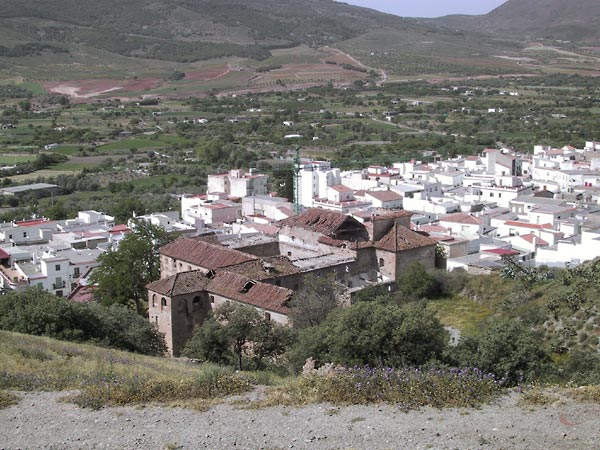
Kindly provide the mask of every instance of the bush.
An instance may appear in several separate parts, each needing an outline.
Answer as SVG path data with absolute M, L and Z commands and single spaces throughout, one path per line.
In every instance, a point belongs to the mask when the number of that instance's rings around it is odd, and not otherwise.
M 440 356 L 447 344 L 447 334 L 440 322 L 421 303 L 413 303 L 405 305 L 385 304 L 374 302 L 362 302 L 348 308 L 338 309 L 332 312 L 321 325 L 305 329 L 300 332 L 298 342 L 288 356 L 295 369 L 299 369 L 308 357 L 312 357 L 320 363 L 332 362 L 351 366 L 356 365 L 388 366 L 421 365 Z
M 29 289 L 22 292 L 12 292 L 0 297 L 0 329 L 34 335 L 45 336 L 68 341 L 89 342 L 148 355 L 162 355 L 166 350 L 164 339 L 154 326 L 133 311 L 118 305 L 107 307 L 97 304 L 83 304 L 72 302 L 37 289 Z
M 520 323 L 513 320 L 505 319 L 496 322 L 490 326 L 477 337 L 467 337 L 461 341 L 454 351 L 458 364 L 462 366 L 476 367 L 483 371 L 493 373 L 497 376 L 506 378 L 509 384 L 515 385 L 522 381 L 535 379 L 543 373 L 549 361 L 549 356 L 542 348 L 540 340 L 535 337 L 531 330 Z
M 495 399 L 502 393 L 503 383 L 491 374 L 486 374 L 476 369 L 435 369 L 423 370 L 416 368 L 405 368 L 401 369 L 385 368 L 356 367 L 351 369 L 336 369 L 335 373 L 325 376 L 313 375 L 299 377 L 288 384 L 272 391 L 265 402 L 268 405 L 298 405 L 327 402 L 346 405 L 351 404 L 391 403 L 405 409 L 415 409 L 426 406 L 439 408 L 446 407 L 470 407 L 477 406 Z

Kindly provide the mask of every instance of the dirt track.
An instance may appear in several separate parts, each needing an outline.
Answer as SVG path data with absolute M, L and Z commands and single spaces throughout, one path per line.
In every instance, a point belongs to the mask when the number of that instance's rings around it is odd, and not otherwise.
M 519 394 L 513 394 L 500 400 L 496 404 L 478 409 L 423 410 L 407 412 L 393 406 L 358 406 L 338 408 L 327 405 L 316 405 L 299 408 L 275 408 L 246 410 L 235 404 L 223 404 L 204 412 L 175 408 L 154 407 L 144 408 L 108 408 L 98 411 L 83 410 L 69 403 L 57 401 L 66 394 L 54 393 L 25 393 L 20 405 L 0 411 L 0 448 L 9 449 L 25 448 L 62 449 L 164 449 L 169 448 L 192 449 L 204 448 L 215 449 L 288 449 L 516 449 L 596 449 L 600 440 L 600 404 L 583 404 L 565 400 L 549 406 L 531 408 L 518 406 Z

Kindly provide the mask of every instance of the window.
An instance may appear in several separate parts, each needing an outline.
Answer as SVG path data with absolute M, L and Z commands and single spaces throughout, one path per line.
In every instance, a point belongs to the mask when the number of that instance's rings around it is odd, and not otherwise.
M 193 303 L 194 305 L 198 305 L 200 302 L 200 298 L 199 296 L 195 296 L 193 299 Z
M 379 261 L 379 267 L 384 267 L 384 264 L 385 262 L 383 258 L 380 258 Z
M 156 294 L 153 294 L 152 297 L 152 306 L 155 307 L 156 305 Z
M 267 312 L 265 312 L 264 315 L 265 319 L 270 321 L 271 319 L 271 314 Z
M 244 285 L 240 290 L 241 293 L 246 293 L 257 283 L 251 280 L 247 282 Z
M 56 264 L 55 267 L 55 271 L 60 271 L 61 269 L 61 268 L 60 264 Z
M 74 270 L 74 277 L 76 277 L 76 278 L 80 276 L 80 269 L 79 267 L 75 267 Z
M 288 251 L 287 254 L 288 257 L 291 257 L 292 256 L 292 252 L 290 251 Z
M 63 292 L 62 290 L 58 290 L 57 292 L 56 290 L 56 296 L 59 297 L 63 297 L 64 295 L 63 296 Z
M 23 237 L 26 238 L 27 236 L 27 232 L 23 232 Z
M 215 303 L 215 299 L 214 295 L 209 295 L 209 297 L 211 304 L 214 304 Z
M 166 298 L 162 297 L 161 300 L 161 309 L 163 309 L 167 307 L 167 302 Z

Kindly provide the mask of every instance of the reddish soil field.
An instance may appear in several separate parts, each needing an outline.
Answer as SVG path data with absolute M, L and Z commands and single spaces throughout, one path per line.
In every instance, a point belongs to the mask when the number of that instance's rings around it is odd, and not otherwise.
M 230 72 L 230 68 L 226 65 L 218 66 L 195 71 L 186 72 L 185 80 L 190 81 L 205 81 L 214 79 L 219 78 L 224 76 Z

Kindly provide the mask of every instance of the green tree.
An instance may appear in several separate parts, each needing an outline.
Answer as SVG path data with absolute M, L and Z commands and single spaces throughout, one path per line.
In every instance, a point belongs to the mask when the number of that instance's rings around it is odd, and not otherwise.
M 295 328 L 301 328 L 312 327 L 317 325 L 324 321 L 327 316 L 338 304 L 338 299 L 342 291 L 342 287 L 335 280 L 332 276 L 322 277 L 317 277 L 313 275 L 309 275 L 305 277 L 303 285 L 294 295 L 289 305 L 290 309 L 289 317 Z
M 517 384 L 522 378 L 532 379 L 541 374 L 549 360 L 547 353 L 543 350 L 540 340 L 536 338 L 531 330 L 517 321 L 510 319 L 504 319 L 495 322 L 476 337 L 465 337 L 454 350 L 459 365 L 479 368 L 483 371 L 490 372 L 500 377 L 505 377 L 512 384 Z
M 260 369 L 264 359 L 276 357 L 284 353 L 290 340 L 291 331 L 287 328 L 277 324 L 262 315 L 253 307 L 232 303 L 228 303 L 221 306 L 214 311 L 214 315 L 198 328 L 182 352 L 184 356 L 222 364 L 227 363 L 235 363 L 240 371 L 244 368 L 243 361 L 245 356 L 253 359 L 256 370 Z
M 398 277 L 397 282 L 398 288 L 396 298 L 400 301 L 410 301 L 419 300 L 425 298 L 433 298 L 439 295 L 440 291 L 440 284 L 436 278 L 430 273 L 429 273 L 421 263 L 417 262 L 407 267 Z
M 167 243 L 169 239 L 163 229 L 154 225 L 141 221 L 137 221 L 132 233 L 126 236 L 119 244 L 117 249 L 110 249 L 98 258 L 99 265 L 92 274 L 90 281 L 96 285 L 96 296 L 103 304 L 108 305 L 112 304 L 133 305 L 139 314 L 146 315 L 146 285 L 160 276 L 159 248 Z
M 409 365 L 420 365 L 440 356 L 447 345 L 447 334 L 440 322 L 420 303 L 412 303 L 403 305 L 362 302 L 347 308 L 341 308 L 332 312 L 320 326 L 302 329 L 297 343 L 290 353 L 290 360 L 296 368 L 300 367 L 306 358 L 312 357 L 321 363 L 331 362 L 348 365 L 400 366 Z

